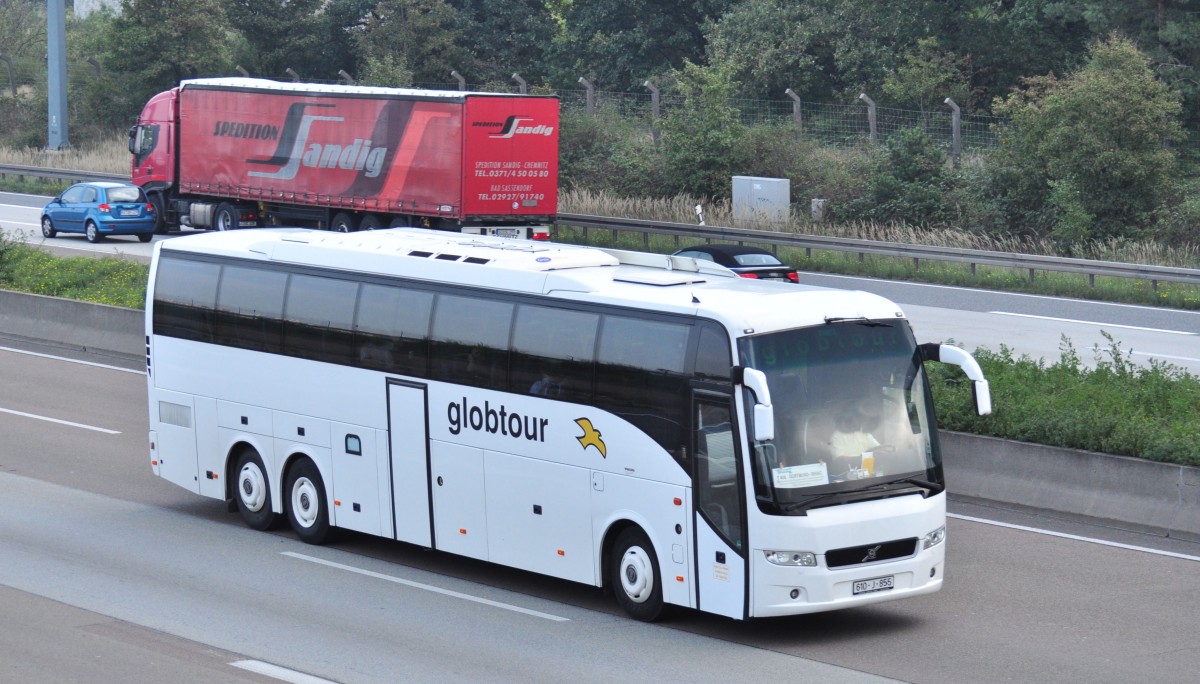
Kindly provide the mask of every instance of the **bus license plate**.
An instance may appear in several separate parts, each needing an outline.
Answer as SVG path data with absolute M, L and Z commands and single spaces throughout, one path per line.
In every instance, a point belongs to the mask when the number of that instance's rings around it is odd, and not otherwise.
M 894 576 L 881 577 L 853 582 L 853 595 L 890 590 L 894 588 Z

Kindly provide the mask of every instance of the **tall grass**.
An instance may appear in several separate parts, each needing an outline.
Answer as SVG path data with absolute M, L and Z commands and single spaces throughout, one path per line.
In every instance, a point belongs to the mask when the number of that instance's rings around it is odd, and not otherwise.
M 0 164 L 7 165 L 33 166 L 105 173 L 128 173 L 130 169 L 130 156 L 127 146 L 127 138 L 124 133 L 115 132 L 105 138 L 61 150 L 38 148 L 9 149 L 0 147 Z

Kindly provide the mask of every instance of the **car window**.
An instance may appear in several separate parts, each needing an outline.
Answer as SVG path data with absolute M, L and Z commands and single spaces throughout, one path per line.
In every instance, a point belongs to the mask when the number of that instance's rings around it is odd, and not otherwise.
M 108 201 L 113 202 L 144 202 L 144 196 L 141 189 L 134 186 L 112 187 L 107 192 Z
M 65 203 L 73 203 L 81 201 L 86 186 L 79 185 L 71 187 L 61 195 L 61 201 Z
M 769 254 L 748 253 L 734 256 L 738 264 L 742 266 L 777 266 L 782 264 L 778 259 Z
M 96 202 L 98 197 L 98 190 L 94 187 L 84 187 L 81 199 L 79 201 L 86 203 Z

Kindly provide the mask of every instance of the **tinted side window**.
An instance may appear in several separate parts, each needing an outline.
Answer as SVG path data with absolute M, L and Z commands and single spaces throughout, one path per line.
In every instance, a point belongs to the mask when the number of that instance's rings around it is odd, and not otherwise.
M 583 402 L 591 399 L 594 351 L 600 315 L 592 313 L 523 305 L 518 308 L 512 344 L 512 385 L 513 391 Z
M 80 202 L 84 194 L 85 186 L 73 186 L 64 192 L 61 197 L 61 201 L 65 203 L 73 203 Z
M 731 347 L 724 331 L 721 327 L 713 323 L 705 322 L 700 325 L 694 373 L 696 379 L 715 381 L 728 381 L 730 377 L 731 359 Z
M 213 341 L 213 316 L 221 267 L 215 263 L 181 260 L 163 256 L 158 263 L 155 285 L 153 328 L 156 334 L 206 342 Z
M 221 344 L 253 350 L 279 352 L 281 322 L 285 287 L 288 277 L 286 273 L 239 266 L 226 266 L 223 271 L 218 291 L 214 341 Z
M 357 347 L 357 365 L 398 373 L 421 376 L 427 375 L 428 337 L 434 295 L 428 292 L 374 284 L 364 284 L 361 290 L 355 323 L 355 343 Z
M 440 295 L 437 301 L 431 339 L 431 358 L 434 379 L 502 390 L 508 390 L 507 376 L 508 366 L 507 352 L 513 304 L 457 295 Z
M 293 275 L 289 283 L 284 319 L 282 353 L 320 361 L 347 364 L 352 364 L 357 357 L 355 352 L 352 326 L 358 287 L 357 283 L 331 278 L 306 275 Z
M 595 405 L 621 416 L 641 429 L 683 463 L 682 448 L 689 439 L 685 429 L 686 403 L 682 399 L 688 391 L 687 378 L 684 373 L 690 325 L 617 316 L 604 316 L 597 354 Z

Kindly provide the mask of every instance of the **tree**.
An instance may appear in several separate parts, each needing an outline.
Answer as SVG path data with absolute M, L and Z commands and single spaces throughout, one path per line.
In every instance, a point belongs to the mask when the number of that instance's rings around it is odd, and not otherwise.
M 580 0 L 563 7 L 563 26 L 554 43 L 554 60 L 558 67 L 552 79 L 559 84 L 574 86 L 580 76 L 586 76 L 602 87 L 610 89 L 641 89 L 644 81 L 683 67 L 685 60 L 700 63 L 705 52 L 705 39 L 701 28 L 706 19 L 715 18 L 731 4 L 729 0 Z
M 740 122 L 739 112 L 728 105 L 734 86 L 730 67 L 725 65 L 702 67 L 685 60 L 683 70 L 675 72 L 676 88 L 685 98 L 682 106 L 672 109 L 663 121 L 663 148 L 667 166 L 671 170 L 676 192 L 709 197 L 728 197 L 731 189 L 731 176 L 744 170 L 748 164 L 745 126 Z
M 1060 80 L 1048 77 L 1028 81 L 1025 88 L 997 104 L 998 111 L 1011 117 L 1011 123 L 1001 133 L 1001 150 L 994 159 L 997 174 L 1013 201 L 1012 208 L 1022 204 L 1049 217 L 1041 226 L 1064 247 L 1082 240 L 1135 236 L 1150 226 L 1152 214 L 1171 195 L 1177 159 L 1166 143 L 1183 139 L 1178 117 L 1182 108 L 1177 94 L 1155 78 L 1149 59 L 1128 39 L 1114 35 L 1089 47 L 1087 64 Z
M 329 62 L 324 49 L 328 41 L 327 17 L 323 11 L 325 0 L 222 0 L 230 24 L 242 34 L 248 46 L 248 52 L 240 62 L 251 74 L 274 78 L 284 78 L 287 69 L 291 68 L 303 77 L 330 80 L 337 78 L 337 70 L 353 66 L 347 63 Z
M 941 107 L 948 96 L 958 102 L 966 101 L 969 78 L 964 60 L 953 53 L 941 50 L 936 38 L 924 38 L 917 41 L 916 50 L 906 55 L 902 63 L 888 74 L 883 83 L 883 92 L 898 104 L 903 105 L 911 104 L 917 106 L 924 115 Z
M 377 85 L 398 86 L 432 82 L 445 84 L 450 74 L 463 60 L 462 37 L 453 27 L 456 16 L 454 9 L 443 0 L 379 0 L 352 31 L 360 59 L 360 80 Z
M 101 61 L 105 69 L 120 72 L 130 77 L 123 81 L 121 90 L 112 93 L 112 97 L 133 104 L 133 112 L 152 95 L 175 86 L 183 79 L 230 74 L 234 69 L 233 56 L 242 46 L 241 36 L 231 29 L 227 21 L 221 0 L 122 0 L 120 13 L 113 19 L 109 32 L 101 43 L 107 48 L 108 59 Z
M 558 29 L 555 19 L 543 0 L 448 0 L 457 11 L 455 26 L 465 48 L 465 60 L 457 69 L 467 77 L 483 82 L 508 81 L 513 73 L 545 77 L 548 72 L 547 52 Z
M 737 4 L 717 20 L 705 25 L 708 64 L 728 64 L 743 96 L 780 99 L 789 88 L 805 99 L 825 99 L 829 98 L 828 77 L 832 63 L 819 61 L 819 51 L 812 48 L 813 35 L 806 25 L 807 5 L 786 0 L 746 0 Z

